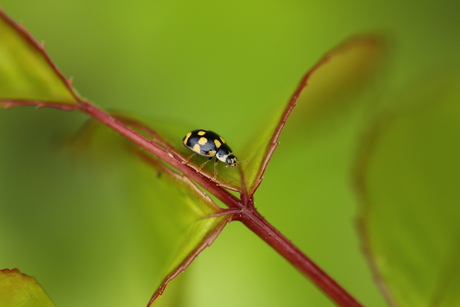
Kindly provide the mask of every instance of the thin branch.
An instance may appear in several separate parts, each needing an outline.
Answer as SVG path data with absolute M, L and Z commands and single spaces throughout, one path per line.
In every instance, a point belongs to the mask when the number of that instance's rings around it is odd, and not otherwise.
M 363 137 L 355 155 L 355 160 L 353 172 L 354 188 L 360 204 L 360 210 L 357 222 L 357 228 L 361 238 L 361 247 L 370 267 L 375 283 L 380 289 L 389 306 L 396 307 L 397 305 L 388 288 L 378 268 L 378 265 L 372 248 L 366 223 L 369 215 L 370 201 L 366 186 L 366 174 L 378 141 L 381 137 L 382 131 L 384 131 L 391 122 L 393 118 L 393 114 L 384 114 L 374 123 Z
M 251 196 L 253 195 L 259 186 L 263 178 L 263 175 L 272 156 L 278 144 L 278 140 L 281 133 L 291 112 L 296 105 L 296 102 L 302 92 L 307 85 L 312 75 L 330 60 L 339 55 L 345 53 L 356 46 L 356 43 L 363 44 L 361 43 L 369 44 L 369 46 L 379 47 L 383 46 L 383 41 L 378 36 L 358 36 L 346 41 L 329 52 L 324 56 L 305 74 L 280 117 L 279 123 L 274 130 L 271 138 L 266 147 L 263 159 L 259 167 L 257 175 L 251 187 L 249 192 Z
M 0 107 L 2 107 L 6 109 L 12 108 L 18 106 L 34 106 L 38 109 L 40 108 L 49 107 L 59 109 L 65 111 L 72 111 L 77 110 L 81 107 L 80 106 L 76 104 L 72 104 L 57 102 L 38 101 L 30 100 L 14 100 L 0 99 Z
M 309 79 L 313 73 L 330 59 L 331 55 L 332 54 L 328 54 L 319 61 L 302 79 L 294 93 L 288 103 L 284 111 L 281 116 L 278 124 L 274 131 L 272 136 L 266 148 L 265 154 L 261 164 L 258 171 L 254 185 L 250 187 L 250 196 L 252 197 L 260 185 L 263 179 L 263 175 L 272 156 L 275 150 L 279 143 L 278 140 L 281 133 L 291 112 L 296 105 L 297 100 L 303 90 L 307 85 Z

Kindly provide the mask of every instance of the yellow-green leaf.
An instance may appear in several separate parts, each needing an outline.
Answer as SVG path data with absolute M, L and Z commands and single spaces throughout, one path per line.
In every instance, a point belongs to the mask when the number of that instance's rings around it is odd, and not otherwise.
M 368 255 L 383 291 L 396 306 L 423 306 L 452 307 L 460 305 L 460 266 L 458 262 L 460 258 L 460 222 L 460 196 L 458 189 L 460 178 L 460 145 L 459 141 L 460 125 L 460 79 L 446 78 L 442 80 L 431 79 L 429 84 L 423 84 L 408 90 L 405 96 L 391 97 L 394 101 L 406 106 L 405 110 L 396 112 L 379 121 L 371 131 L 358 162 L 359 167 L 358 178 L 360 195 L 364 204 L 361 222 L 361 228 Z
M 351 97 L 366 86 L 378 70 L 384 58 L 385 45 L 382 39 L 376 36 L 365 36 L 354 38 L 346 42 L 325 55 L 305 76 L 294 93 L 287 106 L 275 113 L 271 120 L 250 141 L 242 155 L 248 159 L 249 163 L 240 165 L 244 171 L 245 181 L 251 195 L 260 183 L 265 166 L 277 144 L 278 137 L 273 135 L 281 131 L 283 123 L 287 120 L 288 125 L 292 121 L 297 122 L 297 127 L 310 126 L 314 122 L 320 122 L 339 110 L 352 101 Z M 299 142 L 305 139 L 299 136 Z M 299 106 L 292 109 L 295 105 Z M 290 116 L 291 109 L 293 114 Z
M 138 175 L 144 174 L 137 178 L 145 199 L 145 210 L 152 215 L 152 222 L 157 234 L 169 239 L 167 244 L 170 249 L 169 257 L 172 261 L 164 272 L 162 280 L 153 297 L 152 301 L 162 294 L 168 283 L 189 266 L 192 261 L 208 246 L 213 242 L 228 222 L 232 221 L 232 213 L 220 208 L 188 178 L 173 171 L 155 158 L 141 152 L 141 156 L 155 168 L 151 169 L 142 164 L 138 170 Z
M 38 44 L 25 30 L 22 26 L 15 23 L 0 10 L 0 103 L 6 104 L 8 101 L 19 102 L 31 101 L 36 102 L 45 102 L 57 104 L 72 105 L 78 104 L 69 84 L 59 72 L 46 54 L 43 46 Z
M 17 269 L 4 269 L 0 271 L 0 306 L 5 307 L 50 307 L 55 306 L 41 287 L 34 278 L 22 273 Z

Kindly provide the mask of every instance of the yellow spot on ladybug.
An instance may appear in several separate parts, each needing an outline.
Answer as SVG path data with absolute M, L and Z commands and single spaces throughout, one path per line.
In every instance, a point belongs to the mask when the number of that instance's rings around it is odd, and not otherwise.
M 224 143 L 225 145 L 226 142 L 223 138 L 219 136 L 219 137 L 223 144 Z
M 206 134 L 206 131 L 199 131 L 197 134 L 200 136 L 202 136 Z
M 222 144 L 219 140 L 215 139 L 214 141 L 214 145 L 215 144 L 217 148 L 220 148 Z
M 190 132 L 188 133 L 187 134 L 185 138 L 184 138 L 183 142 L 184 146 L 188 141 L 192 133 Z
M 201 148 L 199 144 L 195 144 L 192 149 L 194 152 L 199 153 L 200 153 L 200 150 Z
M 207 138 L 203 137 L 202 137 L 198 140 L 198 144 L 203 145 L 204 145 L 208 142 Z
M 214 156 L 216 153 L 216 151 L 210 150 L 208 153 L 209 156 Z

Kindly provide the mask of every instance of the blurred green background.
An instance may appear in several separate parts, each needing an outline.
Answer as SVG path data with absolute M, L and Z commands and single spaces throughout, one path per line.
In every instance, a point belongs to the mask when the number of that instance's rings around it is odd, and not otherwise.
M 38 41 L 43 41 L 50 56 L 65 75 L 73 77 L 75 86 L 83 96 L 105 108 L 120 109 L 152 119 L 182 126 L 187 130 L 202 127 L 213 129 L 225 136 L 236 152 L 280 105 L 287 101 L 303 74 L 324 54 L 349 36 L 361 33 L 378 32 L 389 35 L 393 47 L 384 91 L 397 91 L 422 76 L 460 69 L 459 5 L 453 1 L 355 1 L 351 3 L 335 1 L 234 1 L 230 3 L 171 1 L 72 1 L 15 1 L 0 1 L 6 13 L 27 28 Z M 156 236 L 145 213 L 138 208 L 150 206 L 151 198 L 139 192 L 139 186 L 148 186 L 122 165 L 108 162 L 91 165 L 62 153 L 61 141 L 76 132 L 86 118 L 82 114 L 27 107 L 0 112 L 0 268 L 16 268 L 37 278 L 58 306 L 144 306 L 157 286 L 169 255 L 158 247 L 168 244 L 167 228 L 163 237 Z M 361 252 L 355 224 L 357 201 L 352 192 L 350 174 L 360 128 L 358 116 L 346 112 L 331 123 L 308 133 L 308 138 L 282 139 L 256 198 L 256 206 L 264 216 L 366 306 L 386 306 L 373 281 L 369 268 Z M 231 223 L 221 235 L 166 291 L 160 303 L 183 306 L 332 306 L 328 299 L 267 245 L 239 224 Z

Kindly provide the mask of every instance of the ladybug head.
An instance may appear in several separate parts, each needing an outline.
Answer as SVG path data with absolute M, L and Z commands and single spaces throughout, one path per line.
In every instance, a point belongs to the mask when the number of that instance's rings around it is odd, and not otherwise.
M 227 166 L 234 167 L 235 167 L 238 162 L 238 160 L 236 156 L 232 154 L 230 154 L 226 157 L 226 161 L 225 162 L 229 165 Z

